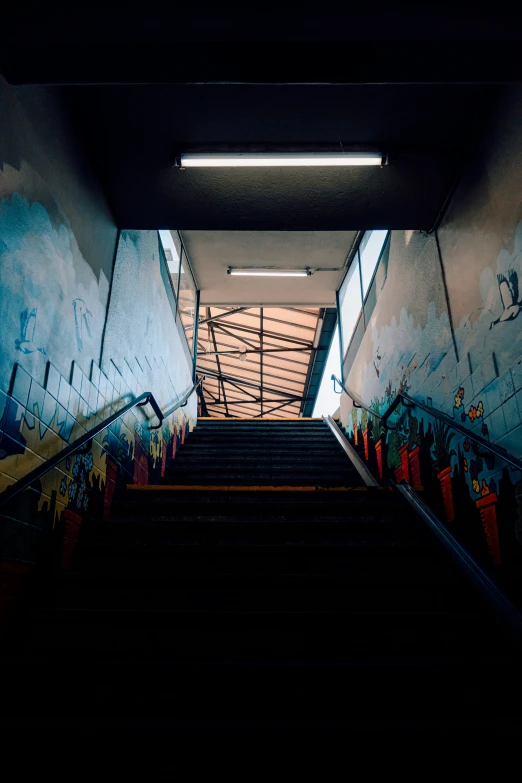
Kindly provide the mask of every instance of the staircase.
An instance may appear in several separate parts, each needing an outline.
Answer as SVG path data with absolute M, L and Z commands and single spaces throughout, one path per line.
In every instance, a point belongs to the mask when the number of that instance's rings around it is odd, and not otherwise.
M 366 487 L 328 426 L 320 420 L 202 420 L 169 466 L 162 486 L 131 488 L 114 510 L 114 520 L 85 526 L 74 570 L 54 576 L 34 597 L 20 649 L 8 663 L 11 718 L 29 713 L 45 727 L 51 714 L 62 732 L 97 730 L 113 741 L 147 737 L 147 748 L 168 730 L 171 743 L 282 737 L 288 742 L 332 737 L 348 742 L 442 737 L 475 740 L 486 731 L 519 732 L 516 700 L 505 702 L 518 680 L 514 642 L 449 556 L 395 491 L 387 487 Z
M 261 485 L 322 487 L 340 487 L 356 485 L 360 483 L 358 474 L 331 432 L 322 420 L 291 420 L 279 422 L 275 420 L 208 420 L 201 420 L 176 459 L 170 464 L 164 479 L 164 484 L 257 486 Z

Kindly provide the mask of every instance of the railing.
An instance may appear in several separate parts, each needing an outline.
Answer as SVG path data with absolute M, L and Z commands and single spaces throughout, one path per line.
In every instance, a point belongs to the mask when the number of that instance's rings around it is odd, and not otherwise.
M 332 373 L 331 378 L 334 382 L 334 392 L 335 390 L 335 384 L 337 383 L 353 401 L 355 407 L 361 408 L 369 412 L 372 416 L 376 416 L 377 418 L 382 419 L 382 415 L 370 408 L 365 405 L 358 396 L 353 392 L 347 389 L 343 383 Z
M 160 429 L 163 419 L 167 418 L 180 407 L 185 407 L 189 399 L 196 390 L 201 384 L 205 378 L 204 374 L 194 383 L 192 387 L 185 395 L 166 411 L 161 414 L 161 421 L 156 425 L 149 428 L 152 430 Z
M 522 615 L 518 609 L 447 528 L 407 482 L 403 481 L 397 484 L 392 481 L 391 485 L 406 501 L 420 518 L 426 523 L 430 530 L 456 561 L 460 567 L 475 586 L 509 626 L 520 644 L 522 640 Z M 377 417 L 384 428 L 390 430 L 394 429 L 387 424 L 387 420 L 400 404 L 406 407 L 417 407 L 476 441 L 492 453 L 522 471 L 522 462 L 509 454 L 503 449 L 488 442 L 440 411 L 416 400 L 405 392 L 399 392 L 382 415 L 368 407 L 338 379 L 332 374 L 331 379 L 338 384 L 353 401 L 356 406 L 363 408 L 373 416 Z M 356 453 L 354 459 L 362 461 Z
M 355 406 L 363 408 L 372 415 L 380 419 L 381 425 L 388 430 L 395 429 L 387 424 L 388 419 L 401 403 L 405 407 L 417 407 L 450 426 L 458 432 L 468 437 L 490 452 L 502 459 L 517 469 L 522 471 L 522 461 L 511 455 L 502 447 L 492 444 L 466 427 L 461 425 L 449 416 L 440 411 L 413 398 L 405 392 L 398 392 L 386 411 L 382 415 L 368 407 L 334 375 L 330 376 L 334 383 L 334 389 L 336 382 L 352 400 Z
M 185 406 L 190 397 L 204 380 L 203 375 L 178 402 L 166 411 L 162 412 L 156 400 L 151 392 L 145 392 L 112 415 L 91 429 L 64 449 L 53 456 L 9 487 L 0 496 L 0 508 L 20 493 L 31 486 L 33 482 L 39 479 L 55 467 L 65 459 L 70 456 L 100 433 L 135 407 L 140 407 L 150 404 L 158 420 L 158 424 L 149 428 L 155 430 L 160 428 L 164 420 L 179 408 Z
M 475 586 L 479 590 L 495 611 L 497 611 L 515 634 L 520 643 L 522 639 L 522 615 L 518 609 L 461 544 L 419 496 L 415 490 L 405 482 L 398 484 L 392 483 L 394 487 L 402 496 L 420 518 L 425 522 L 432 533 L 441 543 Z

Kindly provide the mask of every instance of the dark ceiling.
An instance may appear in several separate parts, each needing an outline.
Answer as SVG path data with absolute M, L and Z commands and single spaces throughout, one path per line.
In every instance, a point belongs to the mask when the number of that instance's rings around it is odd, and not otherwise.
M 119 226 L 133 228 L 313 230 L 353 230 L 371 228 L 431 228 L 484 123 L 497 93 L 496 87 L 436 85 L 265 86 L 257 85 L 145 85 L 137 86 L 64 88 L 74 117 L 105 186 Z M 385 168 L 193 169 L 182 171 L 172 166 L 175 150 L 191 145 L 267 143 L 278 145 L 359 143 L 386 149 L 391 163 Z
M 479 138 L 504 82 L 522 76 L 519 23 L 517 18 L 467 9 L 462 3 L 429 5 L 372 6 L 373 17 L 357 12 L 278 7 L 275 17 L 267 4 L 239 16 L 230 9 L 177 5 L 166 14 L 152 4 L 138 14 L 127 6 L 96 9 L 82 5 L 63 13 L 43 11 L 28 19 L 15 9 L 7 20 L 10 32 L 0 54 L 0 68 L 13 85 L 46 84 L 61 93 L 103 185 L 119 226 L 131 228 L 314 230 L 350 230 L 376 227 L 431 229 Z M 390 154 L 390 165 L 381 169 L 179 170 L 172 167 L 174 151 L 196 145 L 361 145 L 382 148 Z

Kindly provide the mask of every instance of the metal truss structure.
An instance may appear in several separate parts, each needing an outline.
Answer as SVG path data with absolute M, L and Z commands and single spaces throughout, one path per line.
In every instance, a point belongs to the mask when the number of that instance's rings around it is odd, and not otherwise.
M 299 417 L 309 399 L 307 395 L 314 360 L 318 351 L 325 351 L 324 346 L 318 347 L 318 339 L 324 310 L 317 308 L 293 307 L 242 307 L 209 306 L 200 308 L 197 341 L 197 373 L 206 375 L 200 393 L 201 415 L 222 418 L 260 418 L 264 417 L 287 418 Z

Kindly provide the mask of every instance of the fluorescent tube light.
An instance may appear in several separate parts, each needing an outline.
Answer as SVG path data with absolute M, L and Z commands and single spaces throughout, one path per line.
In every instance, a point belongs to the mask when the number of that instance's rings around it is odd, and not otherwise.
M 226 271 L 229 275 L 240 276 L 256 276 L 279 277 L 307 277 L 312 274 L 310 270 L 304 269 L 286 270 L 278 269 L 256 268 L 230 268 Z
M 178 160 L 178 164 L 181 168 L 196 167 L 266 167 L 339 166 L 382 166 L 385 162 L 385 156 L 380 152 L 331 152 L 287 153 L 276 152 L 278 153 L 190 153 L 182 154 Z

